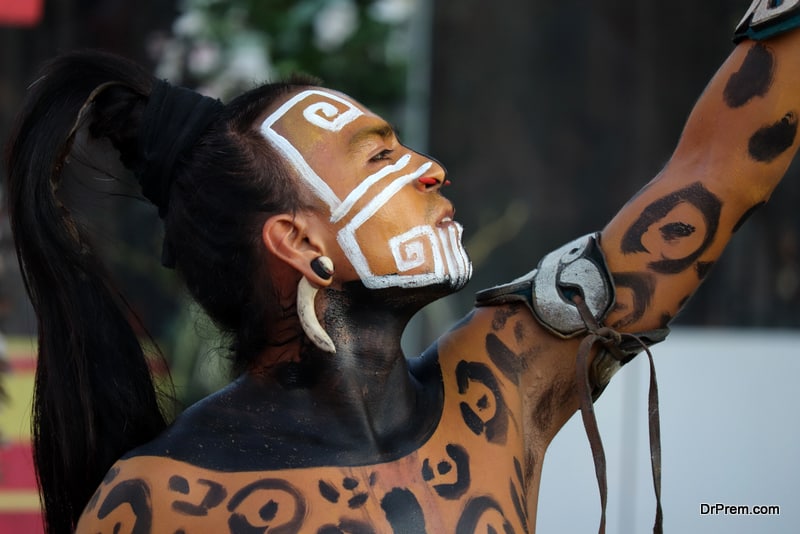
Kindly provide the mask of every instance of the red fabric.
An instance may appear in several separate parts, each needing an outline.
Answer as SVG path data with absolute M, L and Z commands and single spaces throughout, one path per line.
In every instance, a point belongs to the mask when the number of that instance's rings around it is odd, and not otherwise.
M 33 463 L 31 447 L 29 443 L 7 443 L 0 445 L 0 490 L 36 490 L 36 481 Z
M 41 515 L 37 513 L 0 513 L 0 534 L 18 534 L 22 533 L 29 534 L 43 534 L 44 530 Z
M 16 26 L 34 26 L 40 21 L 43 13 L 43 0 L 0 0 L 0 24 Z

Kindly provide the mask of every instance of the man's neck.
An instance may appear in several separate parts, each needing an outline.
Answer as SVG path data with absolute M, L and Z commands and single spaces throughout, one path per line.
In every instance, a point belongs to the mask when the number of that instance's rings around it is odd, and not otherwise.
M 419 408 L 438 396 L 438 392 L 427 391 L 410 372 L 400 344 L 402 333 L 413 314 L 432 298 L 430 294 L 402 289 L 368 290 L 360 284 L 349 284 L 341 289 L 326 289 L 318 295 L 321 323 L 336 345 L 336 353 L 326 353 L 308 342 L 295 344 L 296 358 L 281 358 L 282 362 L 254 372 L 270 383 L 277 385 L 297 402 L 302 398 L 308 401 L 315 413 L 329 421 L 339 421 L 345 434 L 334 438 L 358 443 L 380 451 L 392 441 L 415 433 L 413 427 Z

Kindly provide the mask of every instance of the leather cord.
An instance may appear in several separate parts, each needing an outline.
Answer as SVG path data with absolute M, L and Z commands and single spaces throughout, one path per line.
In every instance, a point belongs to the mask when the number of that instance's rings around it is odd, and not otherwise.
M 597 345 L 606 350 L 610 356 L 624 364 L 631 358 L 619 347 L 624 340 L 635 340 L 649 356 L 650 376 L 648 399 L 648 420 L 652 476 L 656 501 L 656 512 L 653 530 L 654 534 L 663 534 L 663 516 L 661 502 L 661 456 L 659 408 L 657 383 L 653 357 L 648 347 L 642 339 L 632 334 L 618 332 L 608 327 L 600 327 L 581 295 L 577 294 L 571 297 L 589 331 L 579 346 L 576 361 L 576 381 L 579 395 L 581 415 L 593 457 L 596 476 L 600 493 L 601 511 L 599 534 L 605 534 L 607 499 L 607 467 L 602 441 L 593 407 L 592 386 L 589 371 L 589 358 L 593 348 Z

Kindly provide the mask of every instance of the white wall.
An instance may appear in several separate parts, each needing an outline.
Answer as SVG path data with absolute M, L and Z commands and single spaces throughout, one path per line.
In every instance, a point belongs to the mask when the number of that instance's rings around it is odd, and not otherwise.
M 729 329 L 680 329 L 675 329 L 667 341 L 653 348 L 661 400 L 662 463 L 662 497 L 665 533 L 735 534 L 800 532 L 800 427 L 795 409 L 800 373 L 800 331 Z M 648 366 L 646 356 L 639 356 L 616 376 L 595 407 L 608 461 L 609 496 L 607 533 L 651 533 L 655 509 L 650 470 L 646 415 L 647 409 Z M 545 459 L 537 525 L 537 533 L 597 533 L 599 514 L 599 496 L 589 447 L 580 417 L 577 413 L 555 439 Z M 700 503 L 735 505 L 780 505 L 780 516 L 700 515 Z

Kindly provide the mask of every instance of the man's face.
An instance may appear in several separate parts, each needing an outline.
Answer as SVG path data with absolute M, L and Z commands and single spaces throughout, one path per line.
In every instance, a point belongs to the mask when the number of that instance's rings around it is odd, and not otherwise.
M 445 283 L 456 289 L 462 287 L 471 275 L 471 265 L 461 243 L 461 226 L 452 220 L 453 205 L 438 193 L 446 174 L 438 163 L 401 145 L 391 127 L 383 120 L 344 95 L 321 89 L 308 89 L 294 95 L 268 116 L 261 126 L 261 132 L 274 147 L 278 149 L 308 187 L 328 208 L 327 216 L 342 250 L 360 279 L 367 288 L 418 287 Z

